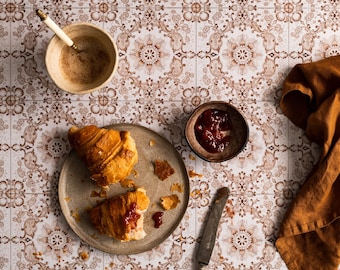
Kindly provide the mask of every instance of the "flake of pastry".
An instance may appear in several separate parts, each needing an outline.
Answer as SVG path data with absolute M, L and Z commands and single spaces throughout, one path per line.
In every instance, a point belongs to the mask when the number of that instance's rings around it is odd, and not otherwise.
M 204 175 L 194 172 L 196 171 L 190 170 L 189 171 L 189 177 L 193 178 L 191 177 L 197 177 L 202 178 L 203 176 Z
M 80 258 L 85 261 L 86 260 L 89 258 L 89 253 L 86 251 L 81 251 L 79 254 Z
M 120 183 L 123 188 L 135 188 L 136 186 L 134 181 L 130 179 L 125 179 L 120 182 Z
M 154 139 L 150 139 L 149 144 L 150 147 L 154 147 L 156 145 L 156 141 Z
M 164 196 L 160 198 L 161 204 L 164 210 L 169 210 L 173 209 L 177 207 L 178 203 L 180 203 L 180 201 L 177 195 L 176 194 L 172 194 L 174 195 Z
M 189 155 L 189 159 L 192 160 L 196 160 L 196 157 L 194 155 L 190 154 Z
M 74 210 L 71 210 L 71 216 L 77 221 L 75 222 L 80 222 L 80 216 L 77 210 L 78 209 Z
M 154 163 L 154 170 L 155 176 L 156 174 L 158 178 L 163 181 L 175 173 L 175 171 L 168 162 L 167 160 L 161 160 L 157 159 Z
M 170 191 L 173 192 L 177 192 L 182 193 L 183 191 L 183 185 L 179 183 L 173 183 L 170 188 Z

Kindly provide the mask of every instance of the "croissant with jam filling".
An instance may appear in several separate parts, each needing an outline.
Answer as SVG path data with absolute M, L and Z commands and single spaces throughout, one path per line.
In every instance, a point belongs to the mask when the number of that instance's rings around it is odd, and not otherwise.
M 93 125 L 92 125 L 81 128 L 75 127 L 70 127 L 68 134 L 69 141 L 71 145 L 76 151 L 79 157 L 83 160 L 89 171 L 92 179 L 101 187 L 108 187 L 109 184 L 120 182 L 126 178 L 131 172 L 138 159 L 138 155 L 135 142 L 128 131 L 120 131 L 111 129 L 99 128 Z
M 90 220 L 99 233 L 104 234 L 110 237 L 115 238 L 121 241 L 139 240 L 145 237 L 146 234 L 143 228 L 143 222 L 144 218 L 143 215 L 146 211 L 149 205 L 150 201 L 143 188 L 139 188 L 135 191 L 131 191 L 124 194 L 107 199 L 101 204 L 95 207 L 90 210 Z

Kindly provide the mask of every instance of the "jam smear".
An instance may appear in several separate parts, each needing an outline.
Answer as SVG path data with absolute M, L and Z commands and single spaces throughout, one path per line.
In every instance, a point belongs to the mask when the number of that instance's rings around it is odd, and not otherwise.
M 154 221 L 155 222 L 154 225 L 155 228 L 159 228 L 160 226 L 163 222 L 162 220 L 163 212 L 157 212 L 153 214 L 152 218 Z
M 124 223 L 126 226 L 130 225 L 131 227 L 131 229 L 135 229 L 137 226 L 137 222 L 140 217 L 140 213 L 139 215 L 136 211 L 137 207 L 137 204 L 135 203 L 131 203 L 130 205 L 130 209 L 128 209 L 124 216 Z
M 196 137 L 200 145 L 206 150 L 211 153 L 216 153 L 223 152 L 228 145 L 230 140 L 232 128 L 230 120 L 226 111 L 215 109 L 208 109 L 203 112 L 198 118 L 194 126 L 195 132 Z

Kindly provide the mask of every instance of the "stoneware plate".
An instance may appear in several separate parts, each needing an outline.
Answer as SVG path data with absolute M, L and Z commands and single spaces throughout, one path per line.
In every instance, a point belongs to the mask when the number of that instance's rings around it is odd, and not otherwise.
M 59 199 L 62 211 L 68 223 L 73 230 L 81 239 L 97 249 L 114 254 L 135 254 L 147 251 L 162 243 L 175 229 L 179 224 L 186 210 L 189 197 L 189 180 L 183 160 L 171 143 L 158 134 L 144 127 L 130 124 L 119 124 L 105 127 L 120 130 L 126 130 L 131 132 L 131 136 L 135 139 L 139 158 L 138 162 L 135 167 L 136 174 L 131 174 L 128 178 L 133 180 L 136 185 L 144 187 L 150 199 L 150 205 L 148 210 L 144 216 L 144 228 L 147 234 L 145 238 L 137 241 L 123 242 L 101 235 L 95 230 L 90 221 L 88 215 L 88 210 L 97 204 L 102 199 L 98 197 L 90 197 L 93 191 L 100 192 L 100 188 L 96 186 L 95 182 L 90 179 L 88 170 L 77 156 L 74 150 L 70 152 L 64 163 L 60 176 L 59 183 Z M 175 170 L 175 173 L 162 182 L 154 173 L 153 163 L 156 159 L 167 160 Z M 177 194 L 180 200 L 180 202 L 175 209 L 164 211 L 159 204 L 161 196 Z M 107 197 L 109 197 L 127 192 L 129 190 L 121 187 L 120 184 L 113 184 L 107 192 Z M 159 228 L 155 228 L 152 216 L 156 211 L 163 211 L 163 223 Z M 180 184 L 183 188 L 182 192 L 170 191 L 171 185 L 175 183 Z M 150 146 L 150 141 L 155 142 Z

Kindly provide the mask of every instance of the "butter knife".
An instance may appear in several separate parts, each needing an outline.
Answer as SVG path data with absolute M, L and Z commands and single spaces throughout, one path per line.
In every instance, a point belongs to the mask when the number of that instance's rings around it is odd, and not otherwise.
M 226 186 L 218 190 L 216 198 L 213 203 L 210 210 L 201 239 L 198 250 L 197 255 L 197 259 L 200 269 L 209 264 L 210 259 L 215 243 L 217 230 L 223 210 L 230 193 L 229 189 Z

